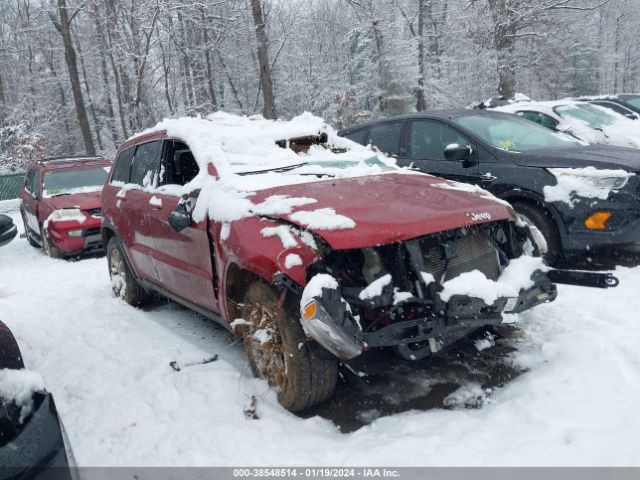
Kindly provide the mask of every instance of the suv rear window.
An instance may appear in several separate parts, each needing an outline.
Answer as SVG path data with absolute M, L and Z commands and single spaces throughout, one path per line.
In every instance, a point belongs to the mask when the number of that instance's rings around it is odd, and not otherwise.
M 357 143 L 364 145 L 367 138 L 368 131 L 369 130 L 365 128 L 363 129 L 358 130 L 348 133 L 350 134 L 345 135 L 345 137 Z
M 113 172 L 112 176 L 111 181 L 118 181 L 126 183 L 129 183 L 131 161 L 136 147 L 130 147 L 119 154 L 115 161 L 113 168 Z
M 400 138 L 403 122 L 391 122 L 378 125 L 372 126 L 370 130 L 368 141 L 371 144 L 375 146 L 384 153 L 391 155 L 398 155 L 400 148 Z
M 130 183 L 137 184 L 141 186 L 157 186 L 158 182 L 158 174 L 162 152 L 163 141 L 151 141 L 138 146 L 136 150 L 131 168 Z

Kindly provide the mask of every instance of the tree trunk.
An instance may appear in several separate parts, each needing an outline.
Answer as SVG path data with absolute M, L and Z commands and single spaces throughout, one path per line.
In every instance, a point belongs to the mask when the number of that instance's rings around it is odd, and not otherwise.
M 208 28 L 205 26 L 202 27 L 203 41 L 204 45 L 203 46 L 205 58 L 206 72 L 206 79 L 209 98 L 211 105 L 211 110 L 213 111 L 217 110 L 217 101 L 215 91 L 213 74 L 212 61 L 210 51 Z M 199 6 L 200 14 L 203 19 L 205 15 L 203 7 Z
M 517 29 L 515 19 L 511 17 L 515 14 L 505 0 L 489 0 L 489 4 L 493 20 L 494 28 L 493 27 L 494 42 L 497 58 L 497 70 L 499 79 L 498 92 L 502 97 L 509 99 L 515 95 L 516 85 L 516 74 L 514 44 L 514 36 Z
M 71 21 L 73 19 L 69 17 L 66 0 L 58 0 L 58 18 L 53 20 L 56 27 L 62 38 L 63 42 L 66 63 L 68 68 L 77 117 L 82 135 L 86 154 L 89 155 L 95 155 L 95 149 L 81 87 L 76 57 L 76 53 L 73 44 L 71 34 Z
M 115 124 L 115 113 L 112 100 L 106 59 L 107 57 L 105 40 L 102 25 L 100 21 L 97 6 L 95 8 L 95 18 L 96 28 L 100 43 L 99 47 L 100 57 L 100 63 L 102 78 L 105 101 L 107 109 L 108 120 L 112 141 L 116 148 L 118 145 L 118 137 Z
M 100 150 L 103 150 L 103 145 L 100 130 L 101 132 L 101 122 L 99 121 L 91 94 L 90 85 L 87 77 L 87 73 L 81 46 L 78 36 L 75 34 L 75 45 L 76 45 L 79 57 L 83 80 L 87 97 L 89 108 L 94 125 L 96 137 L 96 141 Z
M 4 86 L 2 78 L 2 76 L 0 73 L 0 124 L 1 126 L 4 119 L 5 113 L 4 115 L 5 110 L 6 102 L 4 90 Z
M 418 85 L 416 93 L 416 109 L 418 112 L 426 110 L 425 89 L 425 61 L 424 54 L 425 56 L 424 33 L 424 20 L 425 0 L 419 0 L 418 9 L 417 27 L 418 49 Z
M 258 58 L 260 73 L 260 84 L 263 96 L 263 117 L 270 119 L 274 119 L 277 117 L 271 72 L 271 68 L 268 50 L 268 41 L 261 3 L 261 0 L 251 0 L 252 11 L 258 48 L 257 49 Z

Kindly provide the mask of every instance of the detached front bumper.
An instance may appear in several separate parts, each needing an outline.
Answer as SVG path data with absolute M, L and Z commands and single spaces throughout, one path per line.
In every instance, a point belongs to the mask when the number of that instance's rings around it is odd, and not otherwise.
M 536 271 L 532 276 L 534 284 L 530 289 L 521 290 L 518 297 L 497 299 L 493 304 L 488 305 L 481 299 L 464 295 L 453 295 L 446 303 L 434 304 L 429 316 L 403 320 L 403 315 L 411 305 L 420 304 L 421 300 L 412 299 L 392 307 L 394 311 L 394 320 L 387 325 L 374 329 L 356 330 L 345 324 L 344 315 L 332 315 L 328 312 L 336 311 L 337 302 L 344 302 L 337 291 L 324 289 L 322 298 L 316 297 L 302 307 L 302 324 L 305 332 L 338 358 L 345 360 L 354 358 L 370 348 L 398 346 L 426 342 L 434 352 L 454 342 L 470 331 L 488 325 L 498 325 L 503 323 L 503 313 L 520 313 L 542 303 L 553 301 L 557 295 L 557 289 L 544 272 Z

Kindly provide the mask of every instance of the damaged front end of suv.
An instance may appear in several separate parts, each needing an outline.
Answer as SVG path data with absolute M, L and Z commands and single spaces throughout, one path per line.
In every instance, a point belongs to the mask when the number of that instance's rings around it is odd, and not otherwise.
M 307 283 L 304 289 L 298 288 L 283 275 L 278 273 L 277 281 L 295 290 L 300 297 L 300 315 L 304 332 L 340 360 L 350 360 L 373 348 L 391 346 L 400 357 L 410 361 L 422 359 L 447 347 L 476 329 L 504 323 L 504 314 L 518 314 L 542 303 L 554 301 L 557 296 L 556 282 L 604 288 L 617 285 L 617 280 L 609 274 L 555 270 L 546 266 L 539 255 L 535 232 L 523 224 L 508 220 L 501 220 L 468 226 L 391 244 L 348 250 L 336 250 L 326 245 L 320 260 L 307 268 Z
M 320 261 L 308 266 L 308 283 L 301 294 L 301 320 L 305 333 L 338 358 L 345 360 L 351 359 L 374 347 L 393 347 L 402 358 L 415 361 L 438 351 L 478 328 L 503 323 L 503 313 L 518 313 L 557 298 L 557 289 L 546 273 L 547 269 L 540 258 L 528 257 L 535 249 L 529 228 L 506 220 L 459 228 L 391 244 L 351 250 L 335 250 L 327 247 Z M 464 287 L 475 280 L 472 275 L 457 286 L 451 281 L 471 272 L 480 272 L 484 292 L 475 297 Z M 517 270 L 522 288 L 516 289 L 504 283 L 505 277 L 513 277 L 514 266 Z

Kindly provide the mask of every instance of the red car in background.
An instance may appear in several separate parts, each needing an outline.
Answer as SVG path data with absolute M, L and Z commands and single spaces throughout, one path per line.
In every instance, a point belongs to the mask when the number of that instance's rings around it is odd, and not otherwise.
M 65 157 L 41 160 L 31 165 L 27 171 L 24 185 L 20 193 L 20 208 L 27 239 L 32 246 L 42 247 L 49 256 L 56 258 L 74 257 L 81 254 L 102 252 L 103 248 L 100 232 L 101 217 L 100 194 L 105 181 L 111 169 L 112 161 L 98 157 Z

